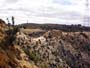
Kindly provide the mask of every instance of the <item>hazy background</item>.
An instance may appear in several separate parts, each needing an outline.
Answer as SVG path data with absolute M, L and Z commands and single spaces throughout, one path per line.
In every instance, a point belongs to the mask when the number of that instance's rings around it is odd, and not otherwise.
M 0 0 L 0 18 L 4 19 L 5 21 L 7 17 L 8 17 L 10 21 L 11 16 L 14 16 L 15 18 L 16 24 L 31 22 L 32 23 L 53 23 L 57 24 L 55 23 L 60 24 L 84 24 L 83 22 L 83 18 L 85 15 L 85 11 L 86 7 L 85 6 L 86 0 Z

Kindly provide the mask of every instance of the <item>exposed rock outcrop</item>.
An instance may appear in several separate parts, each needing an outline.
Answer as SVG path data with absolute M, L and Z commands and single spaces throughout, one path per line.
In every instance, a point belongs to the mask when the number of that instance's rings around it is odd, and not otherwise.
M 38 66 L 40 68 L 42 68 L 46 66 L 46 68 L 89 68 L 90 66 L 90 45 L 89 47 L 90 43 L 90 32 L 65 32 L 57 31 L 53 30 L 55 31 L 49 31 L 47 32 L 43 35 L 41 36 L 45 38 L 45 40 L 42 45 L 40 42 L 44 41 L 41 39 L 39 39 L 41 37 L 36 38 L 37 41 L 34 40 L 34 44 L 33 42 L 32 44 L 33 41 L 28 41 L 28 43 L 24 43 L 23 42 L 22 47 L 27 55 L 28 55 L 30 60 L 32 60 L 34 64 Z M 31 39 L 31 37 L 26 37 L 29 39 Z M 32 39 L 35 39 L 35 38 L 32 37 Z
M 5 30 L 6 26 L 5 22 L 4 21 L 0 19 L 0 68 L 37 68 L 37 66 L 33 65 L 35 64 L 30 63 L 30 61 L 27 55 L 26 54 L 20 46 L 15 45 L 15 38 L 16 40 L 15 36 L 17 32 L 16 33 L 15 28 L 12 27 L 12 29 L 9 29 Z
M 38 33 L 36 31 L 34 36 L 31 34 L 26 34 L 21 31 L 17 31 L 16 27 L 14 27 L 14 26 L 10 29 L 5 30 L 5 24 L 3 20 L 0 20 L 0 28 L 1 26 L 0 35 L 0 68 L 90 68 L 90 32 L 65 32 L 58 30 L 47 30 L 43 32 L 44 33 L 40 32 Z M 42 33 L 43 34 L 37 35 L 40 33 Z M 35 36 L 36 34 L 37 36 Z

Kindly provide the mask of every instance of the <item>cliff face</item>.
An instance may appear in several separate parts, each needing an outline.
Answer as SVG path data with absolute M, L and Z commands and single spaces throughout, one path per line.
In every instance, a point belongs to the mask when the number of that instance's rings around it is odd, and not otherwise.
M 15 41 L 20 41 L 16 43 L 20 43 L 17 45 L 21 46 L 24 51 L 29 57 L 30 60 L 36 65 L 40 68 L 89 68 L 90 66 L 90 32 L 64 32 L 57 30 L 53 30 L 51 31 L 47 31 L 43 34 L 41 36 L 34 38 L 36 37 L 32 37 L 29 35 L 27 34 L 26 36 L 24 33 L 20 33 L 20 35 L 17 35 L 17 40 Z
M 90 32 L 65 32 L 58 30 L 49 30 L 45 31 L 45 30 L 41 32 L 36 31 L 35 33 L 30 32 L 30 34 L 27 34 L 22 31 L 17 31 L 15 27 L 14 28 L 5 30 L 5 23 L 4 26 L 1 26 L 0 35 L 0 68 L 89 68 L 90 66 Z
M 11 29 L 7 29 L 6 31 L 5 27 L 6 29 L 6 25 L 4 21 L 0 19 L 0 68 L 38 68 L 33 64 L 31 63 L 28 57 L 25 52 L 20 48 L 22 47 L 15 44 L 15 38 L 16 40 L 15 36 L 17 32 L 16 32 L 15 28 Z

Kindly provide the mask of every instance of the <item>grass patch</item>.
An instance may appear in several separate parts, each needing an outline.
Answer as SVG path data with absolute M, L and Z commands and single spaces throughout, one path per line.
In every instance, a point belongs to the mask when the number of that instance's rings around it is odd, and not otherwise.
M 34 61 L 36 63 L 39 61 L 40 57 L 38 53 L 31 51 L 30 51 L 27 49 L 23 48 L 23 51 L 29 56 L 30 60 Z

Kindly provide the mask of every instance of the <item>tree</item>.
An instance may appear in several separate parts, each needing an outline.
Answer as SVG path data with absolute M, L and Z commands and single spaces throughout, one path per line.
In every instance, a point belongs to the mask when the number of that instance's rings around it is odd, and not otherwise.
M 15 23 L 14 18 L 12 15 L 12 25 L 14 26 Z

